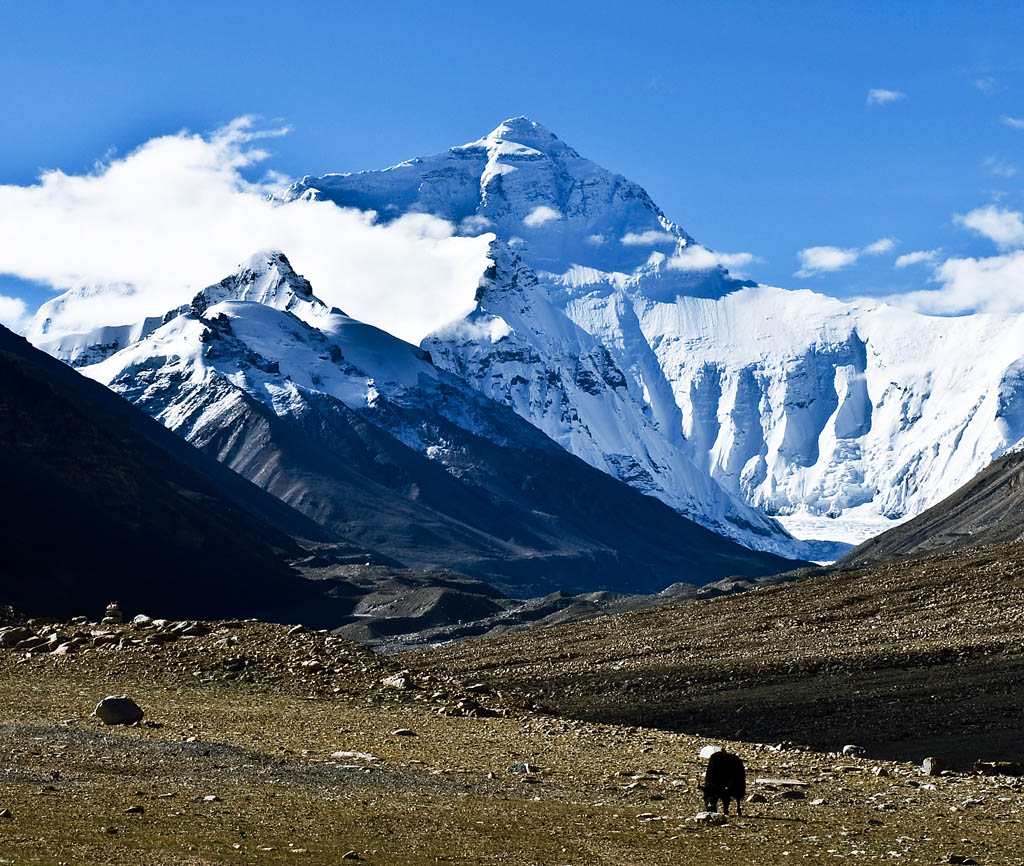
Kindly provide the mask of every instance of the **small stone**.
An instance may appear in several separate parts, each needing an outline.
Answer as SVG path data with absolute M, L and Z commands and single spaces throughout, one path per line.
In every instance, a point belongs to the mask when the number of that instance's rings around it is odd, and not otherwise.
M 889 772 L 884 767 L 880 766 L 874 766 L 871 770 L 872 774 L 878 777 L 889 777 Z
M 970 866 L 978 862 L 968 856 L 962 855 L 950 854 L 947 859 L 947 862 L 951 864 L 963 864 L 963 866 Z
M 134 805 L 129 807 L 124 810 L 124 814 L 143 814 L 145 810 L 142 805 Z
M 219 802 L 222 800 L 219 796 L 210 794 L 212 795 L 206 795 L 202 798 L 204 802 Z
M 399 690 L 407 690 L 411 688 L 411 682 L 404 672 L 391 675 L 382 679 L 381 684 L 388 688 Z
M 714 826 L 720 826 L 726 824 L 728 820 L 724 814 L 716 812 L 701 812 L 696 814 L 693 820 L 698 823 Z
M 369 762 L 378 762 L 380 758 L 370 753 L 347 750 L 342 750 L 331 753 L 331 758 L 342 759 L 359 760 Z
M 287 636 L 293 636 L 307 631 L 306 627 L 300 624 L 292 627 L 287 631 Z
M 112 695 L 104 698 L 98 703 L 92 714 L 98 718 L 106 725 L 133 724 L 142 720 L 144 712 L 131 698 L 125 695 Z
M 810 805 L 815 806 L 825 805 L 825 800 L 822 798 L 817 798 L 810 801 Z
M 13 819 L 13 815 L 9 809 L 3 808 L 5 809 L 0 810 L 0 819 Z
M 792 789 L 786 789 L 781 792 L 780 797 L 787 800 L 803 800 L 806 796 L 802 790 Z
M 852 744 L 844 745 L 841 751 L 844 757 L 862 757 L 865 753 L 865 749 L 860 746 Z
M 341 859 L 346 860 L 359 860 L 361 859 L 358 853 L 354 850 L 349 850 L 343 855 Z
M 418 736 L 411 729 L 404 728 L 393 729 L 392 734 L 393 736 L 412 737 Z
M 101 829 L 101 832 L 105 833 L 109 835 L 114 835 L 118 833 L 118 828 L 111 826 L 106 826 Z
M 755 792 L 749 795 L 746 799 L 746 803 L 763 803 L 767 802 L 767 798 L 763 794 Z
M 937 757 L 926 757 L 922 763 L 922 771 L 924 775 L 931 776 L 937 776 L 948 767 L 947 763 L 942 759 Z
M 709 759 L 714 754 L 723 750 L 721 746 L 713 745 L 706 745 L 699 750 L 698 757 L 705 760 Z
M 147 627 L 153 624 L 153 619 L 144 614 L 140 614 L 133 617 L 132 624 L 137 627 Z

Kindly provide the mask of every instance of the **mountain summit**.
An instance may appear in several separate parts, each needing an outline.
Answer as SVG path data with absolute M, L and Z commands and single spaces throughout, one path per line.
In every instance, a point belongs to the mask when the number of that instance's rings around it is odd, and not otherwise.
M 680 227 L 668 219 L 642 187 L 584 158 L 547 129 L 524 116 L 506 120 L 485 137 L 432 156 L 412 159 L 383 171 L 307 176 L 289 190 L 288 198 L 304 197 L 332 201 L 343 206 L 375 211 L 384 222 L 409 212 L 428 212 L 452 221 L 464 235 L 494 231 L 500 240 L 511 245 L 533 269 L 561 275 L 576 269 L 597 269 L 624 279 L 641 269 L 657 274 L 663 291 L 715 297 L 745 285 L 728 277 L 726 270 L 709 260 L 703 268 L 676 267 L 687 258 L 672 258 L 695 241 Z
M 776 289 L 733 278 L 715 256 L 666 216 L 640 186 L 585 159 L 544 128 L 525 118 L 513 118 L 479 140 L 381 171 L 305 178 L 291 192 L 376 211 L 385 220 L 410 212 L 431 212 L 454 222 L 465 233 L 493 232 L 492 267 L 480 282 L 475 310 L 423 341 L 435 361 L 517 411 L 575 454 L 709 526 L 755 547 L 827 559 L 839 550 L 794 545 L 769 514 L 803 537 L 857 542 L 927 508 L 1024 437 L 1024 369 L 1019 362 L 1024 316 L 928 318 L 873 302 L 850 304 L 811 292 Z

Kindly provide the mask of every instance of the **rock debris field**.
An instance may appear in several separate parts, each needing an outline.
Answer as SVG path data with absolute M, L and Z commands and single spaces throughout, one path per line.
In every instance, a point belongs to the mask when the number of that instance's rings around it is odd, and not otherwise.
M 704 635 L 703 666 L 694 663 L 685 675 L 698 697 L 729 690 L 712 674 L 726 664 L 742 682 L 746 668 L 714 639 L 716 622 L 726 632 L 728 616 L 763 592 L 762 604 L 810 623 L 799 599 L 828 601 L 812 582 L 669 608 L 388 658 L 323 632 L 257 622 L 120 622 L 116 608 L 102 621 L 11 623 L 0 632 L 0 681 L 5 699 L 0 731 L 0 863 L 83 864 L 341 863 L 412 864 L 745 864 L 803 862 L 1024 864 L 1024 778 L 922 767 L 920 760 L 885 760 L 854 739 L 818 748 L 750 736 L 730 737 L 599 719 L 602 703 L 581 700 L 582 685 L 558 703 L 569 657 L 607 681 L 614 692 L 631 679 L 634 704 L 645 705 L 649 683 L 638 658 L 658 659 L 653 647 L 657 617 L 671 620 L 676 662 L 684 656 L 678 645 Z M 711 743 L 742 756 L 747 768 L 749 801 L 722 821 L 705 815 L 698 785 L 705 763 L 697 753 Z M 104 697 L 129 696 L 145 715 L 134 724 L 106 724 L 93 712 Z M 926 597 L 938 577 L 892 575 L 877 592 L 890 594 L 897 610 L 901 592 Z M 1013 612 L 990 616 L 982 631 L 1006 649 L 1013 641 Z M 840 645 L 860 646 L 861 629 L 848 629 L 849 641 L 836 639 L 832 666 L 861 670 Z M 857 576 L 832 583 L 834 593 L 854 595 Z M 792 665 L 800 642 L 789 641 L 778 662 Z M 633 672 L 619 680 L 606 672 L 620 662 Z M 1000 578 L 991 580 L 1018 593 L 1021 580 Z M 841 616 L 860 616 L 852 602 Z M 631 701 L 620 690 L 615 707 Z M 996 761 L 1013 756 L 978 754 Z

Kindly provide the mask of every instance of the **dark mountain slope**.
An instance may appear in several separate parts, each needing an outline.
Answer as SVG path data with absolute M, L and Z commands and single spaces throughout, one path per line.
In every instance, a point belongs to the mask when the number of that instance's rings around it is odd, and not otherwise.
M 414 568 L 451 568 L 486 580 L 519 597 L 546 593 L 557 587 L 578 591 L 610 588 L 641 592 L 657 591 L 680 579 L 702 583 L 732 574 L 766 575 L 793 567 L 793 561 L 751 551 L 685 519 L 658 500 L 635 491 L 557 447 L 510 412 L 500 411 L 530 436 L 519 437 L 525 448 L 503 447 L 434 416 L 424 419 L 419 411 L 391 405 L 387 412 L 407 425 L 429 423 L 472 464 L 472 473 L 460 479 L 330 396 L 308 394 L 302 411 L 282 418 L 240 390 L 229 401 L 220 390 L 230 387 L 222 381 L 203 385 L 203 395 L 169 395 L 211 422 L 187 427 L 191 442 L 332 531 L 380 551 Z
M 319 586 L 300 577 L 282 558 L 303 552 L 287 532 L 327 541 L 331 536 L 320 527 L 181 440 L 120 397 L 41 352 L 6 329 L 0 328 L 0 483 L 3 493 L 3 519 L 0 523 L 0 600 L 30 613 L 69 615 L 85 612 L 94 614 L 114 598 L 128 611 L 146 610 L 161 616 L 265 616 L 278 619 L 306 608 L 306 619 L 315 614 Z
M 1018 540 L 1024 537 L 1024 451 L 1005 455 L 996 460 L 969 482 L 935 505 L 913 519 L 861 544 L 840 561 L 842 565 L 860 565 L 905 556 L 919 555 Z
M 80 335 L 73 340 L 93 362 L 82 369 L 198 447 L 334 533 L 356 540 L 410 567 L 455 570 L 489 581 L 519 598 L 555 590 L 653 592 L 679 581 L 701 584 L 734 575 L 757 576 L 792 569 L 797 563 L 769 553 L 755 552 L 690 521 L 659 500 L 644 494 L 578 459 L 516 413 L 434 366 L 428 353 L 322 303 L 281 252 L 256 253 L 232 275 L 198 293 L 190 305 L 167 312 L 159 326 L 123 347 L 90 346 L 94 335 Z M 62 356 L 73 362 L 75 352 L 65 345 Z

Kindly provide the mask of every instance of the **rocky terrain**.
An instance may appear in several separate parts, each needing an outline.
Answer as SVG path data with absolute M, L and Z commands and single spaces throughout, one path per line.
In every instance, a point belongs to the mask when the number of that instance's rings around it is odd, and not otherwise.
M 997 681 L 1021 658 L 1020 580 L 995 562 L 972 564 L 982 575 L 971 598 L 937 593 L 923 575 L 882 575 L 880 589 L 899 606 L 915 595 L 923 616 L 899 657 L 893 632 L 911 627 L 898 616 L 870 618 L 854 575 L 838 579 L 834 599 L 845 598 L 830 624 L 815 615 L 811 599 L 827 594 L 815 581 L 389 658 L 326 632 L 250 621 L 120 621 L 120 610 L 75 621 L 22 620 L 10 612 L 0 636 L 0 685 L 6 698 L 0 728 L 0 861 L 45 864 L 379 863 L 671 864 L 872 861 L 1024 864 L 1020 843 L 1024 782 L 1016 776 L 925 770 L 906 751 L 898 762 L 870 755 L 869 729 L 829 714 L 839 696 L 822 689 L 821 671 L 852 674 L 842 705 L 852 709 L 873 702 L 865 684 L 900 686 L 890 667 L 899 658 L 909 672 L 929 660 L 932 693 L 945 710 L 957 711 L 935 684 L 955 672 L 963 701 L 975 700 L 983 664 Z M 755 672 L 770 700 L 776 685 L 804 681 L 803 722 L 818 721 L 831 735 L 819 751 L 762 737 L 750 717 L 723 723 L 725 703 L 755 699 Z M 701 748 L 710 742 L 724 746 L 747 762 L 750 802 L 720 826 L 700 819 Z M 653 722 L 651 685 L 666 690 L 665 661 L 688 657 L 669 699 L 699 698 L 706 711 L 679 731 L 637 726 L 641 714 Z M 129 695 L 145 713 L 134 725 L 106 725 L 91 713 L 103 697 Z M 913 725 L 928 725 L 905 687 L 887 692 Z M 1009 604 L 978 618 L 995 587 L 1002 586 Z M 752 627 L 727 639 L 738 618 L 749 618 Z M 868 747 L 868 754 L 840 754 L 848 742 Z M 766 610 L 751 620 L 752 599 Z
M 1024 671 L 1024 554 L 1017 544 L 1004 544 L 869 568 L 822 571 L 820 576 L 780 586 L 443 647 L 406 657 L 410 664 L 434 666 L 528 694 L 551 711 L 584 719 L 764 742 L 789 741 L 829 751 L 857 742 L 873 756 L 916 761 L 936 753 L 965 769 L 977 758 L 1022 760 L 1024 712 L 1019 684 Z

